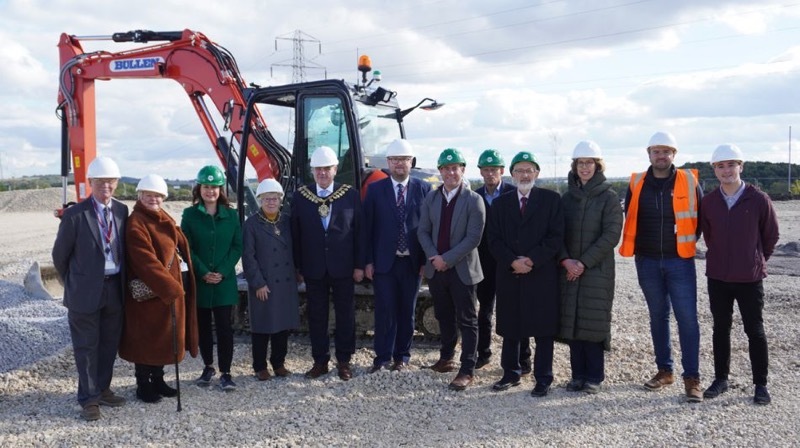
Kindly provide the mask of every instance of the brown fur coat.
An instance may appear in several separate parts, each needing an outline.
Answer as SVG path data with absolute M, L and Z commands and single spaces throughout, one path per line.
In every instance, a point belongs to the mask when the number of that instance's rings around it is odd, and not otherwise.
M 124 329 L 119 351 L 120 357 L 134 363 L 150 365 L 168 365 L 176 361 L 173 345 L 172 305 L 175 305 L 177 337 L 177 361 L 183 360 L 186 350 L 195 358 L 198 352 L 198 335 L 194 279 L 188 243 L 183 233 L 166 211 L 162 210 L 156 212 L 149 210 L 137 201 L 127 222 L 126 235 L 126 250 L 128 279 L 140 278 L 158 296 L 142 303 L 132 299 L 129 288 L 126 288 Z M 189 280 L 185 286 L 181 278 L 181 259 L 189 265 Z M 170 269 L 166 267 L 175 256 Z

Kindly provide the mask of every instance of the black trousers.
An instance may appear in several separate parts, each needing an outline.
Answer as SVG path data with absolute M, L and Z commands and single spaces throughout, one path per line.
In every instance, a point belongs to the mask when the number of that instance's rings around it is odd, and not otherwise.
M 270 341 L 272 342 L 272 351 L 269 359 L 273 369 L 284 365 L 288 349 L 289 330 L 271 334 L 259 333 L 251 333 L 253 368 L 256 373 L 267 368 L 267 354 Z
M 333 302 L 335 318 L 335 330 L 334 339 L 336 360 L 340 363 L 349 363 L 355 351 L 355 316 L 354 281 L 352 277 L 338 278 L 332 278 L 327 275 L 322 279 L 306 279 L 307 295 L 307 312 L 309 323 L 309 330 L 312 349 L 312 355 L 315 364 L 327 364 L 330 359 L 330 339 L 328 331 L 329 313 L 329 302 Z
M 604 368 L 604 344 L 601 342 L 595 342 L 576 340 L 569 341 L 570 355 L 570 361 L 573 379 L 577 379 L 592 383 L 599 384 L 605 379 Z
M 739 283 L 725 282 L 708 278 L 708 287 L 710 306 L 713 318 L 713 345 L 715 377 L 719 379 L 727 379 L 730 372 L 731 345 L 730 338 L 734 300 L 738 305 L 745 333 L 748 337 L 749 351 L 753 381 L 754 385 L 766 385 L 768 376 L 768 347 L 763 322 L 763 315 L 764 294 L 762 281 L 747 283 Z
M 494 265 L 484 268 L 484 280 L 477 284 L 476 291 L 479 305 L 478 314 L 478 332 L 477 353 L 478 359 L 489 359 L 492 355 L 491 347 L 492 331 L 492 318 L 495 306 L 496 288 L 496 282 L 494 270 Z
M 233 353 L 233 334 L 231 318 L 232 306 L 228 305 L 211 308 L 197 308 L 199 339 L 199 347 L 202 358 L 206 366 L 212 366 L 214 362 L 213 349 L 213 333 L 212 319 L 216 326 L 217 346 L 217 353 L 219 360 L 219 370 L 223 373 L 229 373 L 231 368 Z
M 436 272 L 428 282 L 430 291 L 434 301 L 434 308 L 435 316 L 439 323 L 441 335 L 440 359 L 450 359 L 454 357 L 459 331 L 461 335 L 461 367 L 458 373 L 473 375 L 477 357 L 477 343 L 478 333 L 475 285 L 464 285 L 453 267 L 443 272 Z

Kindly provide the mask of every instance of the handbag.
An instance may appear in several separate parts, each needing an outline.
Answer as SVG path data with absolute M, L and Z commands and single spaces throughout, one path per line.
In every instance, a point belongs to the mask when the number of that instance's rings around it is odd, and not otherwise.
M 151 299 L 156 297 L 155 293 L 147 286 L 145 282 L 140 279 L 136 278 L 129 281 L 129 286 L 131 293 L 133 299 L 138 302 L 143 302 Z M 167 266 L 167 270 L 169 270 L 175 259 L 175 254 L 172 259 Z

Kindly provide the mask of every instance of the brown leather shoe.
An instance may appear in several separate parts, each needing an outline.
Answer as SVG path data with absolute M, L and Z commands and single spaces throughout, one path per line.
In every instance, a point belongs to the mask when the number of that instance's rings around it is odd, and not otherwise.
M 645 383 L 644 386 L 647 389 L 653 391 L 659 390 L 666 386 L 674 383 L 674 376 L 672 372 L 667 370 L 659 369 L 656 375 Z
M 458 366 L 455 361 L 449 360 L 439 359 L 436 363 L 429 367 L 433 371 L 441 373 L 446 373 L 453 372 L 458 370 Z
M 399 361 L 394 361 L 390 369 L 392 371 L 404 371 L 409 369 L 409 365 L 407 362 Z
M 696 403 L 703 401 L 703 396 L 699 378 L 690 378 L 684 378 L 684 382 L 687 402 Z
M 277 377 L 287 377 L 293 374 L 292 373 L 292 372 L 287 369 L 284 365 L 281 365 L 273 368 L 274 375 Z
M 99 399 L 99 404 L 104 406 L 113 407 L 118 407 L 123 405 L 127 402 L 125 398 L 115 394 L 112 390 L 108 389 L 102 391 L 101 396 Z
M 338 363 L 337 366 L 338 375 L 341 380 L 346 381 L 350 380 L 352 377 L 352 373 L 351 368 L 349 363 Z
M 81 413 L 81 417 L 86 421 L 92 421 L 99 420 L 101 417 L 100 409 L 98 404 L 86 404 L 82 409 Z
M 463 374 L 459 373 L 455 378 L 449 385 L 449 389 L 459 391 L 466 389 L 473 381 L 473 375 Z
M 305 373 L 306 378 L 315 379 L 329 372 L 329 368 L 327 363 L 323 364 L 319 364 L 315 363 L 310 370 Z
M 268 380 L 272 377 L 271 376 L 268 370 L 266 368 L 257 372 L 256 373 L 256 378 L 260 381 L 264 381 Z

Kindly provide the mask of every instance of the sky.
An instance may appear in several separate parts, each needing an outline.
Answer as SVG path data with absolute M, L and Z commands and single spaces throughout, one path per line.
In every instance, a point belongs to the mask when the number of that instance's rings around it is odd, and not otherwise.
M 735 142 L 749 160 L 784 162 L 800 160 L 800 0 L 530 0 L 524 1 L 424 0 L 401 2 L 382 0 L 277 2 L 262 0 L 223 2 L 176 0 L 109 2 L 81 0 L 0 0 L 0 56 L 0 178 L 60 173 L 60 122 L 56 116 L 59 64 L 57 46 L 60 34 L 95 36 L 140 29 L 175 31 L 187 29 L 201 32 L 233 54 L 246 81 L 262 85 L 279 85 L 291 82 L 292 36 L 297 29 L 319 42 L 304 45 L 305 60 L 325 70 L 306 70 L 306 80 L 327 78 L 355 80 L 358 54 L 368 54 L 383 77 L 380 85 L 394 91 L 404 108 L 430 96 L 447 105 L 435 111 L 415 111 L 405 119 L 406 132 L 418 155 L 418 166 L 433 167 L 439 151 L 450 146 L 461 150 L 469 162 L 466 176 L 478 178 L 477 157 L 486 148 L 498 149 L 508 162 L 519 150 L 534 152 L 545 177 L 566 176 L 574 146 L 583 139 L 595 140 L 602 148 L 609 177 L 624 177 L 647 168 L 646 143 L 655 131 L 673 132 L 679 145 L 676 164 L 708 160 L 716 145 Z M 117 159 L 123 175 L 137 177 L 153 172 L 168 178 L 192 179 L 203 164 L 218 163 L 195 112 L 180 86 L 170 80 L 115 80 L 97 83 L 98 153 Z M 121 51 L 132 47 L 110 41 L 83 41 L 85 51 Z M 284 143 L 289 135 L 276 125 L 275 138 Z

